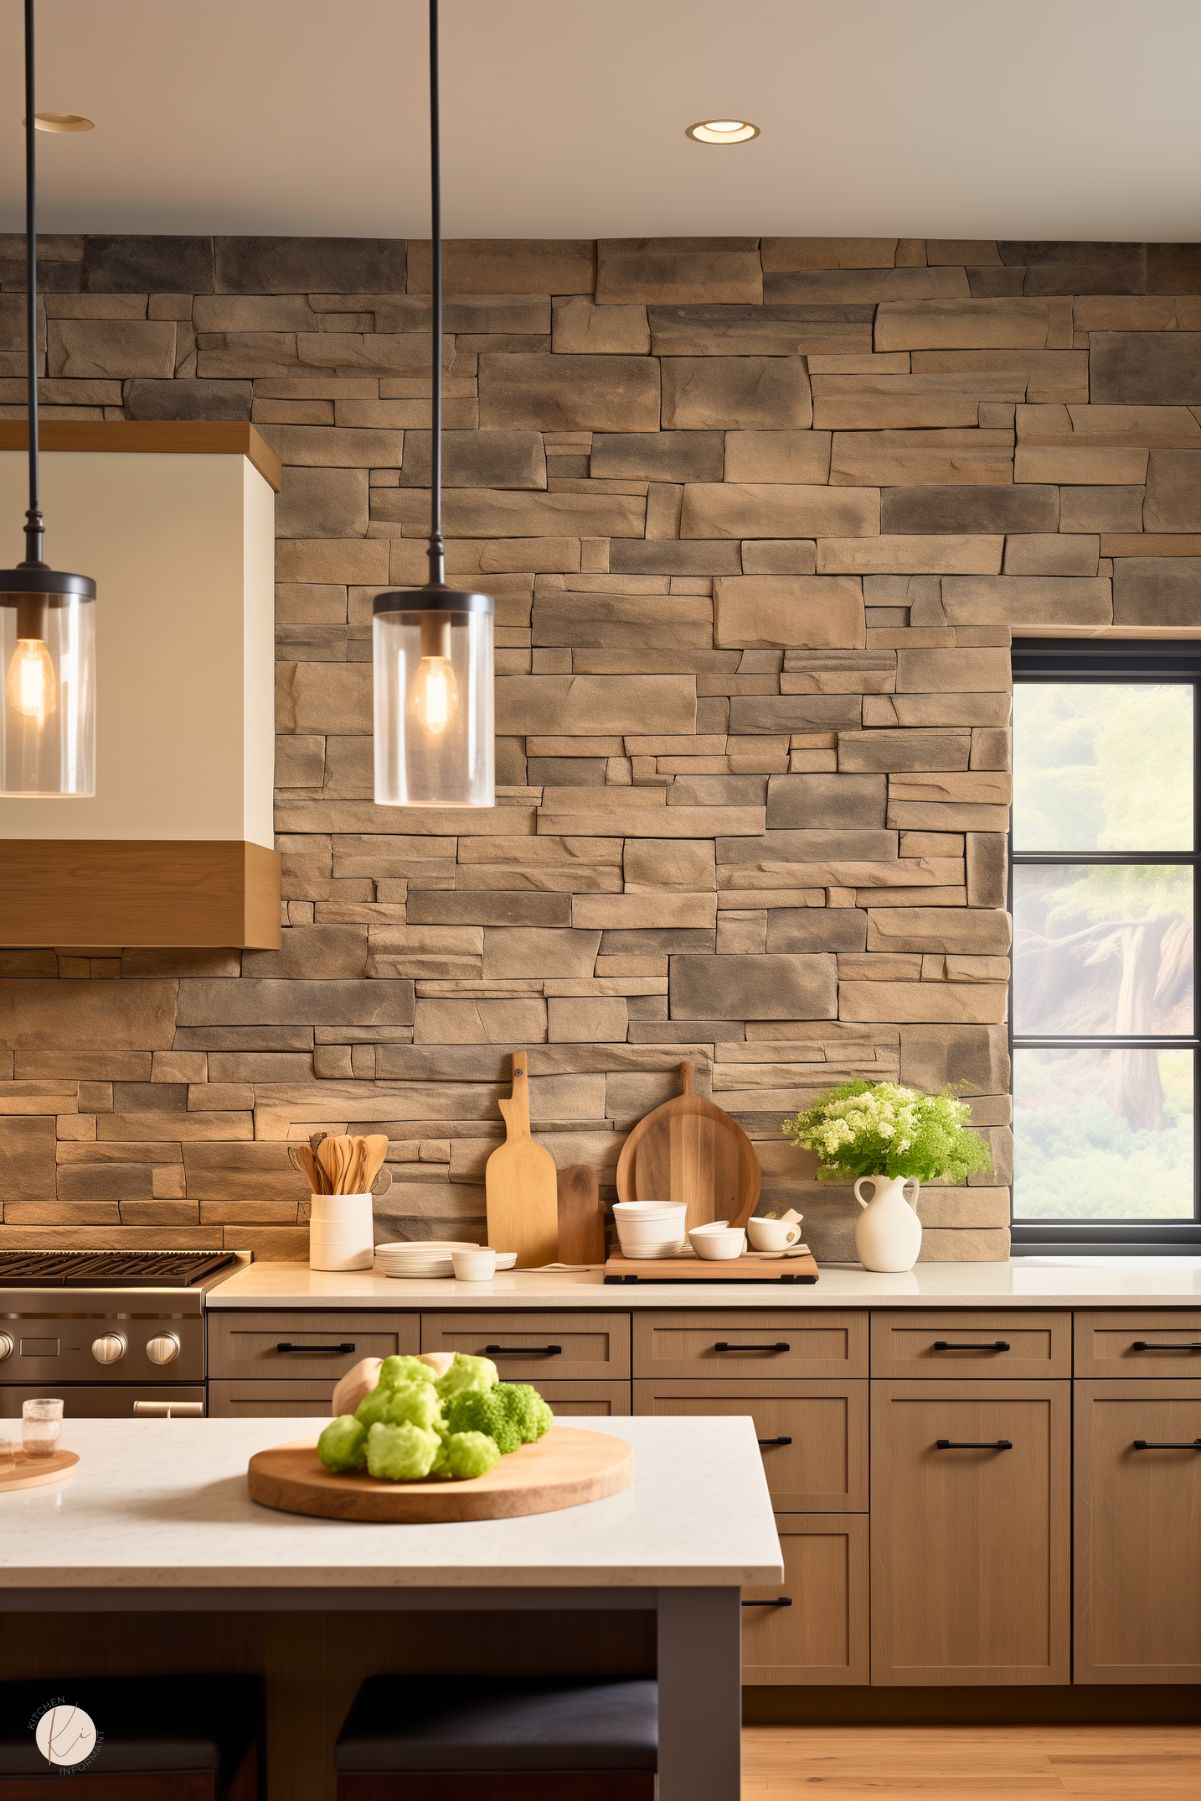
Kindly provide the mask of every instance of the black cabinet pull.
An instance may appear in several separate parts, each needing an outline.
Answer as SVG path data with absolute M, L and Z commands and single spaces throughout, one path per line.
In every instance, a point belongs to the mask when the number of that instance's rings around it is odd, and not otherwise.
M 1132 1448 L 1137 1451 L 1170 1449 L 1175 1450 L 1201 1450 L 1201 1437 L 1190 1441 L 1150 1441 L 1139 1439 L 1133 1441 Z
M 789 1607 L 793 1604 L 791 1596 L 779 1596 L 774 1598 L 758 1599 L 743 1599 L 741 1605 L 745 1608 Z
M 760 1438 L 756 1441 L 761 1448 L 782 1447 L 792 1446 L 793 1438 L 787 1434 L 773 1437 Z
M 489 1344 L 484 1347 L 485 1354 L 489 1356 L 552 1356 L 562 1354 L 563 1347 L 557 1343 L 539 1346 L 505 1346 Z
M 715 1353 L 787 1353 L 791 1348 L 790 1343 L 786 1341 L 758 1344 L 735 1344 L 725 1341 L 717 1341 L 714 1346 Z
M 1134 1341 L 1130 1347 L 1133 1352 L 1170 1352 L 1201 1353 L 1201 1342 L 1165 1343 L 1153 1343 L 1146 1341 Z
M 343 1355 L 353 1353 L 357 1346 L 352 1342 L 343 1342 L 335 1344 L 303 1344 L 284 1341 L 277 1343 L 275 1349 L 280 1354 L 328 1355 Z
M 998 1451 L 1009 1450 L 1013 1448 L 1013 1441 L 1006 1439 L 1000 1439 L 993 1441 L 952 1441 L 948 1439 L 937 1439 L 934 1447 L 939 1450 L 978 1449 L 994 1450 Z
M 1008 1341 L 999 1340 L 979 1343 L 938 1340 L 933 1342 L 932 1347 L 934 1352 L 975 1351 L 994 1353 L 1009 1352 L 1012 1347 Z

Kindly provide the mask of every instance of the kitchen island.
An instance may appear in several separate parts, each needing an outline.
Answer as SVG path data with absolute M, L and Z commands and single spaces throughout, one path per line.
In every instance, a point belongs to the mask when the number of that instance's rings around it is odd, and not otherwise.
M 500 1521 L 426 1526 L 383 1526 L 304 1518 L 260 1508 L 248 1499 L 244 1470 L 253 1451 L 309 1435 L 289 1420 L 72 1421 L 64 1440 L 82 1459 L 68 1483 L 0 1497 L 0 1606 L 10 1625 L 0 1636 L 0 1677 L 42 1675 L 58 1690 L 73 1670 L 111 1670 L 112 1616 L 134 1616 L 124 1644 L 144 1643 L 143 1661 L 119 1665 L 129 1675 L 165 1668 L 157 1647 L 171 1646 L 169 1668 L 179 1668 L 180 1620 L 216 1614 L 227 1627 L 227 1669 L 245 1669 L 250 1640 L 238 1623 L 244 1616 L 292 1615 L 312 1621 L 350 1612 L 369 1636 L 373 1619 L 398 1614 L 565 1613 L 575 1633 L 588 1633 L 588 1616 L 611 1611 L 654 1613 L 660 1693 L 660 1791 L 663 1801 L 727 1801 L 738 1793 L 740 1706 L 740 1590 L 782 1580 L 781 1553 L 761 1459 L 749 1418 L 591 1420 L 592 1429 L 622 1435 L 633 1447 L 636 1473 L 632 1487 L 607 1500 L 546 1515 Z M 332 1744 L 314 1740 L 311 1719 L 295 1710 L 296 1669 L 265 1669 L 269 1698 L 294 1690 L 289 1736 L 270 1728 L 271 1801 L 322 1801 L 333 1793 Z M 54 1613 L 93 1619 L 66 1668 L 56 1658 L 38 1666 L 37 1632 L 11 1629 Z M 460 1667 L 473 1667 L 469 1642 Z

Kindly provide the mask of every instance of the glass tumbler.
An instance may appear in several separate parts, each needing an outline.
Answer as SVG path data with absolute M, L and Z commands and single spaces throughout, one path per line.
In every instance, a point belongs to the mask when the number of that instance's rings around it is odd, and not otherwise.
M 58 1448 L 64 1411 L 64 1403 L 61 1399 L 38 1398 L 25 1401 L 22 1408 L 22 1443 L 26 1454 L 31 1457 L 44 1457 L 53 1455 Z

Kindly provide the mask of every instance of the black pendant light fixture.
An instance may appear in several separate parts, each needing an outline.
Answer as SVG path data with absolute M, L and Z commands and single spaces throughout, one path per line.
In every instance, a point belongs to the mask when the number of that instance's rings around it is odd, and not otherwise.
M 431 168 L 431 266 L 432 402 L 430 484 L 429 581 L 421 587 L 383 593 L 374 602 L 373 637 L 374 687 L 374 800 L 381 805 L 489 807 L 494 804 L 493 637 L 494 600 L 489 595 L 447 587 L 442 529 L 442 269 L 438 55 L 438 0 L 429 0 L 429 64 Z
M 39 485 L 36 221 L 36 142 L 34 0 L 25 0 L 26 300 L 29 494 L 25 528 L 25 559 L 16 568 L 0 569 L 0 796 L 91 796 L 95 787 L 94 630 L 96 585 L 89 577 L 52 570 L 43 559 L 44 528 Z

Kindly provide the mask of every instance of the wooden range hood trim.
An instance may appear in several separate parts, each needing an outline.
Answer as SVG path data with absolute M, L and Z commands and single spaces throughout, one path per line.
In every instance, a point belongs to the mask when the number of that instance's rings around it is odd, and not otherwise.
M 250 841 L 114 840 L 24 840 L 0 843 L 0 944 L 9 947 L 177 947 L 277 949 L 280 945 L 281 858 L 278 852 Z
M 69 452 L 209 454 L 240 454 L 245 456 L 277 493 L 283 486 L 282 465 L 256 427 L 243 422 L 115 421 L 42 419 L 39 430 L 39 448 L 45 452 Z M 25 420 L 0 421 L 0 451 L 25 451 L 29 442 Z

